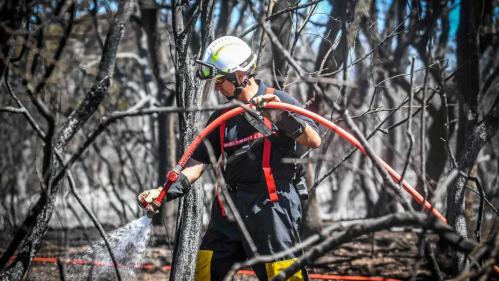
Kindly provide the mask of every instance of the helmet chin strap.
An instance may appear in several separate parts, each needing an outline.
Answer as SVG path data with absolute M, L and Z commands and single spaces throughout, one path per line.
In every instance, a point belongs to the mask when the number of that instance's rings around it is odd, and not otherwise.
M 238 99 L 238 98 L 241 94 L 244 87 L 238 86 L 236 86 L 236 88 L 234 92 L 234 95 L 229 97 L 226 97 L 230 100 Z
M 247 74 L 241 83 L 238 82 L 236 77 L 234 76 L 229 78 L 228 81 L 230 81 L 235 87 L 234 95 L 226 98 L 230 101 L 238 98 L 241 94 L 243 89 L 250 83 L 248 74 Z

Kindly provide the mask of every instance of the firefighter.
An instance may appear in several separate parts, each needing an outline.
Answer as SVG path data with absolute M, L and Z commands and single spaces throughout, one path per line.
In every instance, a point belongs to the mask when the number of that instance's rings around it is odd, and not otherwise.
M 299 242 L 299 227 L 302 211 L 298 186 L 302 185 L 302 175 L 294 164 L 282 159 L 296 157 L 297 143 L 310 148 L 317 148 L 321 142 L 317 126 L 311 119 L 285 111 L 264 110 L 264 118 L 256 118 L 250 114 L 241 114 L 227 121 L 209 135 L 207 139 L 213 151 L 215 159 L 222 157 L 223 172 L 228 191 L 237 208 L 260 255 L 270 255 L 287 249 Z M 199 66 L 196 76 L 201 80 L 215 79 L 215 89 L 229 100 L 236 99 L 244 103 L 250 103 L 261 106 L 267 102 L 282 102 L 299 105 L 295 99 L 286 93 L 267 87 L 263 82 L 255 80 L 254 75 L 256 56 L 244 41 L 236 37 L 224 36 L 213 41 L 207 48 L 202 60 L 198 61 Z M 251 252 L 236 223 L 228 220 L 224 208 L 219 198 L 215 198 L 212 207 L 210 221 L 198 253 L 196 268 L 196 280 L 222 280 L 233 264 L 251 257 Z M 166 196 L 167 201 L 184 195 L 201 175 L 211 161 L 207 146 L 200 145 L 194 153 L 177 180 L 169 189 Z M 282 259 L 252 266 L 259 280 L 269 280 L 295 261 L 294 255 Z M 160 188 L 143 192 L 139 196 L 139 201 L 152 202 L 159 194 Z M 306 272 L 304 268 L 293 276 L 290 280 L 307 280 Z M 224 112 L 220 110 L 214 112 L 208 120 L 208 124 Z M 306 196 L 302 189 L 301 196 Z

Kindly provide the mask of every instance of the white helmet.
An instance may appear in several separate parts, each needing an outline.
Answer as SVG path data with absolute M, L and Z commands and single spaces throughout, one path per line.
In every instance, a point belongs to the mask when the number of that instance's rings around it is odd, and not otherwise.
M 244 41 L 237 37 L 231 36 L 223 36 L 212 42 L 207 48 L 202 60 L 198 60 L 196 61 L 200 66 L 197 72 L 197 77 L 200 79 L 211 79 L 223 76 L 226 76 L 237 71 L 251 72 L 254 68 L 256 57 L 252 52 L 250 47 Z

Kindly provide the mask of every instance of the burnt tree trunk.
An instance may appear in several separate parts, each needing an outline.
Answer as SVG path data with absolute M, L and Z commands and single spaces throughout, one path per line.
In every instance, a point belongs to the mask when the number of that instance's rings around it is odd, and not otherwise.
M 39 109 L 46 118 L 49 124 L 49 130 L 46 135 L 43 164 L 42 169 L 44 177 L 43 182 L 40 183 L 42 190 L 40 198 L 35 205 L 29 212 L 27 217 L 17 231 L 7 250 L 0 260 L 0 268 L 2 268 L 20 245 L 21 247 L 17 254 L 17 258 L 0 274 L 0 280 L 22 280 L 30 268 L 32 258 L 36 255 L 41 245 L 41 241 L 48 228 L 48 224 L 54 211 L 55 198 L 60 186 L 60 177 L 55 177 L 58 173 L 60 166 L 54 155 L 53 151 L 64 152 L 66 146 L 71 139 L 97 109 L 99 105 L 107 95 L 115 63 L 117 49 L 124 32 L 126 23 L 132 10 L 132 1 L 120 1 L 118 11 L 112 23 L 106 39 L 104 51 L 102 55 L 97 78 L 98 83 L 91 89 L 75 111 L 69 116 L 67 121 L 58 129 L 54 136 L 55 130 L 52 116 L 44 109 Z M 53 135 L 55 140 L 50 140 Z
M 36 1 L 16 0 L 9 0 L 0 2 L 0 80 L 8 66 L 10 60 L 11 44 L 9 44 L 9 40 L 11 39 L 13 32 L 19 29 L 23 21 L 27 19 Z
M 469 179 L 468 177 L 472 171 L 479 153 L 482 148 L 497 132 L 499 128 L 499 76 L 496 76 L 492 84 L 487 95 L 496 97 L 493 105 L 490 111 L 484 118 L 484 120 L 477 124 L 475 128 L 471 128 L 469 134 L 466 138 L 463 150 L 459 154 L 457 167 L 462 173 L 459 174 L 453 184 L 449 186 L 448 190 L 447 201 L 448 208 L 447 213 L 447 217 L 451 226 L 455 228 L 458 233 L 464 237 L 467 237 L 467 228 L 465 216 L 465 190 Z M 465 264 L 464 255 L 458 254 L 454 266 L 454 273 L 458 273 L 462 269 Z
M 227 32 L 230 26 L 231 15 L 233 11 L 233 10 L 238 3 L 234 0 L 226 0 L 224 1 L 220 1 L 220 15 L 218 21 L 216 25 L 216 29 L 215 33 L 217 38 L 222 36 L 229 35 Z
M 161 42 L 159 37 L 161 32 L 158 27 L 158 9 L 153 2 L 145 4 L 140 0 L 141 12 L 141 24 L 147 39 L 147 51 L 151 65 L 157 92 L 156 97 L 161 106 L 172 106 L 174 95 L 169 93 L 166 84 L 165 74 L 161 66 L 167 64 L 161 55 Z M 175 152 L 176 152 L 174 138 L 175 138 L 171 131 L 172 122 L 170 122 L 172 115 L 168 113 L 163 112 L 158 114 L 157 123 L 157 132 L 158 164 L 157 168 L 158 174 L 156 186 L 163 186 L 167 172 L 173 168 L 176 157 Z M 167 208 L 162 205 L 160 208 L 160 215 L 154 217 L 153 222 L 156 225 L 164 222 L 171 226 L 172 216 L 167 216 L 168 210 L 172 210 L 171 205 Z
M 313 168 L 312 163 L 309 158 L 306 167 L 306 183 L 309 188 L 309 196 L 308 200 L 302 202 L 302 206 L 303 210 L 302 219 L 300 227 L 300 234 L 302 239 L 303 239 L 321 231 L 323 227 L 322 221 L 320 217 L 320 208 L 317 196 L 317 192 L 311 192 L 310 187 L 312 187 L 313 181 L 312 175 L 313 173 Z
M 447 158 L 445 144 L 443 140 L 445 139 L 445 119 L 443 105 L 437 106 L 431 103 L 428 108 L 428 112 L 431 117 L 432 122 L 428 129 L 428 134 L 429 148 L 427 152 L 426 171 L 427 171 L 425 180 L 427 180 L 432 188 L 435 188 L 441 175 L 444 171 Z M 423 184 L 420 177 L 417 186 L 422 188 Z
M 170 275 L 170 280 L 194 280 L 194 274 L 197 252 L 200 240 L 202 224 L 204 191 L 199 183 L 194 183 L 190 191 L 182 200 L 179 206 L 178 213 L 176 237 L 172 263 L 172 269 Z M 193 31 L 195 19 L 187 19 L 190 25 L 184 26 L 183 7 L 175 3 L 173 7 L 173 15 L 172 19 L 173 23 L 176 57 L 175 64 L 176 92 L 177 106 L 182 107 L 198 107 L 201 95 L 201 83 L 195 76 L 195 71 L 193 67 L 195 58 L 189 53 L 190 37 Z M 197 134 L 196 124 L 199 117 L 197 113 L 189 112 L 179 113 L 179 118 L 180 132 L 185 132 L 180 136 L 181 145 L 183 150 L 189 145 Z M 201 2 L 202 24 L 202 29 L 208 28 L 203 33 L 201 45 L 206 47 L 206 43 L 212 40 L 214 32 L 211 23 L 213 20 L 213 8 L 214 2 L 210 0 Z M 195 13 L 194 17 L 198 17 Z
M 480 150 L 488 136 L 487 127 L 483 124 L 477 127 L 477 110 L 479 86 L 479 53 L 478 30 L 480 23 L 480 17 L 482 2 L 477 2 L 470 0 L 464 0 L 460 2 L 460 17 L 457 41 L 457 65 L 458 69 L 456 73 L 457 87 L 460 100 L 460 109 L 457 150 L 458 160 L 459 158 L 458 168 L 467 175 L 469 174 Z M 467 178 L 461 174 L 448 189 L 447 202 L 447 216 L 449 224 L 461 235 L 466 238 L 468 233 L 465 216 L 465 195 Z M 461 253 L 455 253 L 455 260 L 453 264 L 453 270 L 455 274 L 461 271 L 466 265 L 465 255 Z
M 342 220 L 347 219 L 352 217 L 349 212 L 352 208 L 351 204 L 347 203 L 350 201 L 351 195 L 355 188 L 356 170 L 360 168 L 360 153 L 356 153 L 352 156 L 351 163 L 351 169 L 347 169 L 341 175 L 340 189 L 334 194 L 332 202 L 332 210 L 335 214 L 334 217 L 338 220 Z
M 271 27 L 272 31 L 277 35 L 282 46 L 289 50 L 290 41 L 292 32 L 293 32 L 292 27 L 293 21 L 291 12 L 283 13 L 272 20 Z M 271 63 L 270 67 L 273 71 L 273 72 L 277 77 L 281 77 L 285 75 L 286 67 L 287 63 L 283 53 L 279 49 L 276 44 L 271 42 L 271 46 L 272 54 L 270 59 Z M 290 1 L 279 0 L 275 4 L 272 10 L 272 14 L 274 14 L 298 3 L 296 0 Z M 279 80 L 278 78 L 278 82 L 274 81 L 274 87 L 281 89 L 284 83 L 284 80 Z

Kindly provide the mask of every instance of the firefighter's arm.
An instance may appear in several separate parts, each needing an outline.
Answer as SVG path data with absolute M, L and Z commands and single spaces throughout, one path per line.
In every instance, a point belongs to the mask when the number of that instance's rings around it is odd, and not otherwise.
M 205 169 L 206 165 L 200 162 L 190 158 L 186 166 L 180 174 L 176 182 L 171 185 L 166 194 L 166 200 L 167 202 L 184 195 L 189 191 L 191 187 L 191 183 L 195 182 L 201 176 Z M 139 204 L 145 208 L 145 202 L 150 204 L 158 197 L 163 187 L 157 187 L 159 188 L 143 191 L 138 197 Z
M 310 148 L 318 148 L 321 144 L 321 138 L 320 136 L 312 127 L 307 124 L 306 123 L 303 132 L 299 136 L 295 138 L 295 141 L 300 144 Z
M 275 122 L 274 122 L 278 129 L 283 132 L 288 136 L 295 139 L 296 142 L 307 147 L 312 148 L 318 148 L 321 143 L 321 139 L 318 133 L 310 126 L 304 121 L 298 118 L 287 111 L 280 111 L 274 118 Z
M 264 109 L 264 115 L 272 120 L 279 130 L 288 136 L 295 139 L 296 142 L 310 148 L 318 148 L 321 143 L 320 135 L 310 126 L 304 121 L 296 117 L 288 111 L 284 111 L 272 109 Z M 267 94 L 252 98 L 251 102 L 261 109 L 268 102 L 281 102 L 278 96 L 271 94 Z
M 193 159 L 189 159 L 185 167 L 180 174 L 179 177 L 175 183 L 171 185 L 166 194 L 166 200 L 167 202 L 177 198 L 185 195 L 189 191 L 191 187 L 191 183 L 194 183 L 201 176 L 204 171 L 206 165 L 200 162 Z
M 185 168 L 182 170 L 182 174 L 186 176 L 189 181 L 189 183 L 193 183 L 200 178 L 204 171 L 207 165 L 192 158 L 188 160 L 188 161 Z

